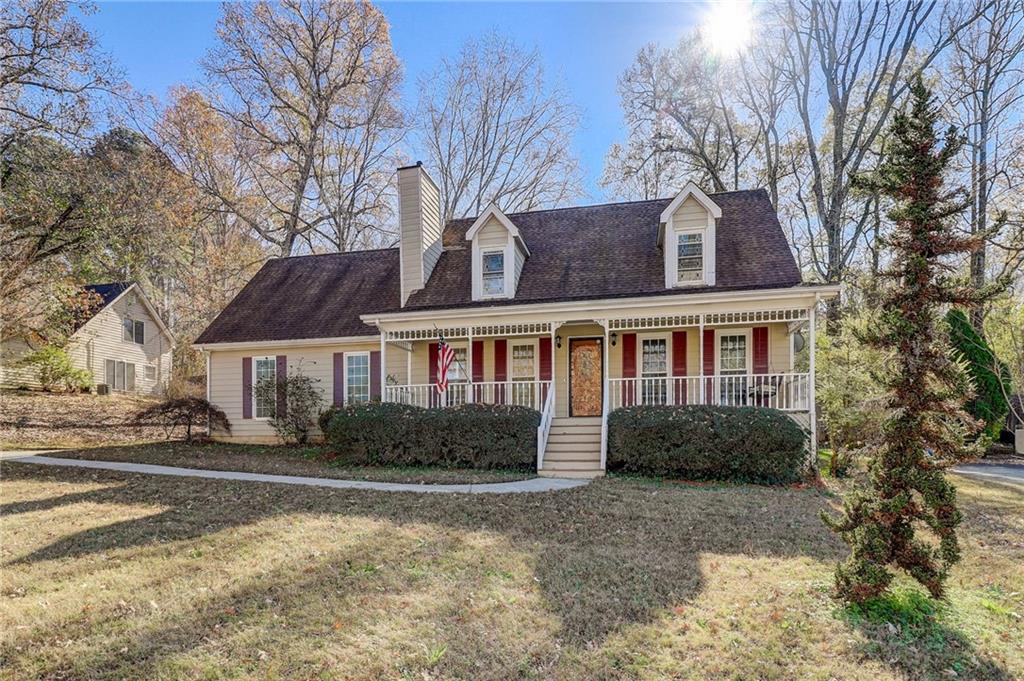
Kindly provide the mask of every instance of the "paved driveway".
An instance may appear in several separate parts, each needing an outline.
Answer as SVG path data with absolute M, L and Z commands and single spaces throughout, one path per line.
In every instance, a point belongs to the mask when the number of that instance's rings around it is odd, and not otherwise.
M 952 471 L 970 476 L 1018 483 L 1024 485 L 1024 464 L 998 463 L 970 463 L 956 466 Z

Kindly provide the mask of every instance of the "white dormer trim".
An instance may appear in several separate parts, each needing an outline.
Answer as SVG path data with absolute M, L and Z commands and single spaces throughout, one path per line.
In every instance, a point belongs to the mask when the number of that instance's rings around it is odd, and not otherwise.
M 466 234 L 466 240 L 470 241 L 474 240 L 476 236 L 483 228 L 492 216 L 501 224 L 505 227 L 512 237 L 516 240 L 526 256 L 530 255 L 529 249 L 515 224 L 498 208 L 496 204 L 491 203 L 485 210 L 474 222 Z
M 517 227 L 493 202 L 485 210 L 474 222 L 466 234 L 466 240 L 471 241 L 472 275 L 472 300 L 479 301 L 514 298 L 517 286 L 517 253 L 521 252 L 525 258 L 529 256 L 529 251 Z M 483 288 L 483 256 L 497 251 L 503 252 L 504 282 L 503 291 L 499 294 L 485 295 Z M 477 236 L 492 217 L 505 229 L 507 236 L 506 242 L 500 247 L 494 246 L 482 247 Z
M 712 216 L 716 219 L 721 217 L 721 208 L 698 186 L 693 181 L 689 181 L 669 205 L 660 215 L 660 223 L 663 225 L 671 221 L 673 215 L 686 199 L 692 196 L 707 209 Z
M 663 248 L 664 261 L 665 285 L 666 289 L 700 286 L 714 286 L 716 281 L 716 223 L 722 214 L 721 208 L 701 189 L 690 180 L 660 215 L 657 243 Z M 685 282 L 678 282 L 677 234 L 702 233 L 702 251 L 703 275 L 699 281 Z M 706 210 L 707 220 L 703 229 L 685 228 L 676 228 L 672 221 L 678 208 L 691 196 Z

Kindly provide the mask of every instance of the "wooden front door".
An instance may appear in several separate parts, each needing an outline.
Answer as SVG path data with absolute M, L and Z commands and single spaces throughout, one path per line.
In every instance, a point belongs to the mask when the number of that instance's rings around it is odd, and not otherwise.
M 570 416 L 598 416 L 602 415 L 603 383 L 603 339 L 598 338 L 569 339 L 569 372 Z

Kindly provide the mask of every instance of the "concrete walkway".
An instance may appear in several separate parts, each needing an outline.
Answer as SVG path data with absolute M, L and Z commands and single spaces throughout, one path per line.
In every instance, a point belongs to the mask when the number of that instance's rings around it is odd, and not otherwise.
M 370 490 L 393 492 L 494 494 L 556 491 L 587 485 L 588 480 L 551 478 L 535 478 L 519 481 L 479 484 L 421 484 L 380 482 L 292 476 L 225 471 L 218 471 L 132 463 L 57 458 L 25 452 L 6 452 L 1 460 L 30 464 L 88 468 L 146 474 L 286 484 L 321 487 Z
M 951 470 L 961 474 L 1024 484 L 1024 464 L 1004 463 L 970 463 L 957 465 Z

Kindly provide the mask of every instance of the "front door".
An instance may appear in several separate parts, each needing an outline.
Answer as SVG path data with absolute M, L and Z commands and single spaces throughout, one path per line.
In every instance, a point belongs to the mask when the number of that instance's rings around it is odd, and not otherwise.
M 602 415 L 603 383 L 603 339 L 598 338 L 569 339 L 569 370 L 570 416 L 598 416 Z

